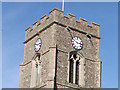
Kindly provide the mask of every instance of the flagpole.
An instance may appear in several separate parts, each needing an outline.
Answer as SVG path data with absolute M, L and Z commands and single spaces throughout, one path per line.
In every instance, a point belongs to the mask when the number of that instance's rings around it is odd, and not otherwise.
M 64 0 L 63 0 L 62 5 L 62 11 L 64 11 Z

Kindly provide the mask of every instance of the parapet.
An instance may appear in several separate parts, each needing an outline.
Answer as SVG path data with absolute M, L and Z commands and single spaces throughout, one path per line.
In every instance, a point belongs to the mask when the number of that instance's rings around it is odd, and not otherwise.
M 88 25 L 90 24 L 86 25 L 90 28 L 92 28 L 92 25 Z
M 48 13 L 51 14 L 55 12 L 63 14 L 63 11 L 57 8 L 55 8 Z
M 24 31 L 32 31 L 32 26 L 30 26 Z
M 63 15 L 63 11 L 57 8 L 55 8 L 49 12 L 49 17 L 46 13 L 42 18 L 41 16 L 40 23 L 38 19 L 33 25 L 33 29 L 38 26 L 45 21 L 51 17 L 51 15 L 57 14 L 58 16 L 58 14 L 62 16 L 63 18 L 72 19 L 70 18 L 75 19 L 76 17 L 76 16 L 70 13 L 67 13 L 67 16 Z M 88 23 L 87 25 L 87 20 L 83 18 L 80 17 L 79 20 L 74 20 L 78 23 L 82 23 L 81 22 L 85 24 L 90 28 L 96 27 L 100 27 L 100 25 L 94 22 L 91 22 L 90 26 Z M 24 31 L 31 30 L 32 30 L 32 26 L 31 26 Z
M 38 19 L 32 26 L 28 27 L 25 31 L 28 31 L 33 29 L 38 26 L 42 23 L 51 17 L 50 16 L 55 14 L 63 15 L 63 11 L 57 8 L 55 8 L 49 12 L 49 16 L 46 14 L 44 16 L 41 17 L 41 19 L 40 19 L 40 23 Z M 32 26 L 33 26 L 33 27 Z
M 26 34 L 28 35 L 25 35 L 29 37 L 29 35 L 33 34 L 32 31 L 34 31 L 35 28 L 41 26 L 39 27 L 43 28 L 49 24 L 55 21 L 57 21 L 57 22 L 62 24 L 65 25 L 73 27 L 77 29 L 81 29 L 80 28 L 84 30 L 88 30 L 88 32 L 93 33 L 91 32 L 96 33 L 97 30 L 99 30 L 100 25 L 94 22 L 91 22 L 91 24 L 87 24 L 87 20 L 83 18 L 80 17 L 79 20 L 76 20 L 76 16 L 70 13 L 67 13 L 67 17 L 66 15 L 63 15 L 63 11 L 57 8 L 55 8 L 49 12 L 49 17 L 46 13 L 45 15 L 41 17 L 40 21 L 38 20 L 33 24 L 33 28 L 32 26 L 28 27 L 25 31 L 27 31 Z
M 100 27 L 100 25 L 94 22 L 91 22 L 91 25 L 98 27 Z
M 42 17 L 41 18 L 41 23 L 45 21 L 48 17 L 48 15 L 46 14 Z
M 76 16 L 70 13 L 67 13 L 67 16 L 70 18 L 75 19 L 76 17 Z
M 40 23 L 38 19 L 33 25 L 33 29 L 39 25 Z
M 87 24 L 87 20 L 83 18 L 80 17 L 79 19 L 80 21 L 85 23 L 86 24 Z

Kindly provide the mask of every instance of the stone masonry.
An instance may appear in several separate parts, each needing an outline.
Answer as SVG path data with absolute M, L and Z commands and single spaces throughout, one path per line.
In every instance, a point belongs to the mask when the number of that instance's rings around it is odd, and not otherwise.
M 24 55 L 24 59 L 22 63 L 20 65 L 19 84 L 19 88 L 100 88 L 101 86 L 101 62 L 99 58 L 99 38 L 100 40 L 99 33 L 99 24 L 92 22 L 89 26 L 86 19 L 81 18 L 78 20 L 75 19 L 75 15 L 68 13 L 67 16 L 63 15 L 63 11 L 59 9 L 55 8 L 53 10 L 49 12 L 49 17 L 46 13 L 41 19 L 41 21 L 37 21 L 31 26 L 25 30 Z M 70 52 L 72 51 L 76 51 L 79 55 L 81 59 L 80 58 L 79 75 L 79 84 L 71 83 L 69 83 L 69 64 Z M 71 40 L 73 36 L 76 36 L 80 38 L 83 42 L 83 48 L 80 50 L 76 50 L 72 47 Z M 34 51 L 34 45 L 36 41 L 39 37 L 40 38 L 42 42 L 41 49 L 37 52 Z M 38 67 L 39 68 L 35 69 L 35 66 L 37 62 Z M 36 70 L 38 71 L 36 74 Z

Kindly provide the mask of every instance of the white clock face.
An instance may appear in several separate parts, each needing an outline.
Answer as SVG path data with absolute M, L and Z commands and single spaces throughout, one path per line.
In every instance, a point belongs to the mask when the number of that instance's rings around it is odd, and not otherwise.
M 36 52 L 40 50 L 41 46 L 41 40 L 42 39 L 38 38 L 35 43 L 34 48 L 34 49 Z
M 72 41 L 72 46 L 76 49 L 81 50 L 83 46 L 83 43 L 81 39 L 77 37 L 73 37 L 71 43 Z

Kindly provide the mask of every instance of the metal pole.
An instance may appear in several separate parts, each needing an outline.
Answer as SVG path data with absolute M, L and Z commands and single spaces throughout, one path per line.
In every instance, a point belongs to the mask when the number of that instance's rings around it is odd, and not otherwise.
M 63 0 L 62 5 L 62 11 L 64 11 L 64 0 Z

